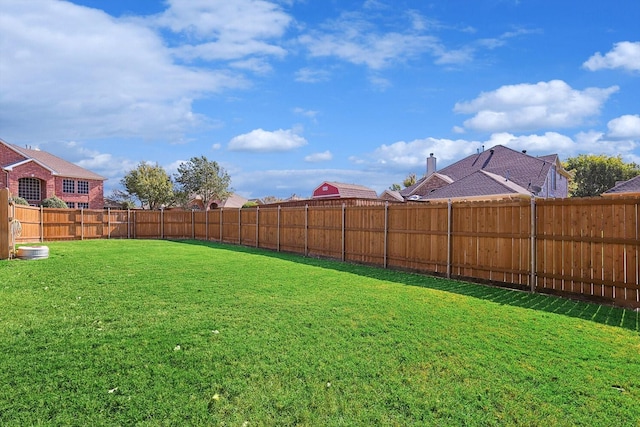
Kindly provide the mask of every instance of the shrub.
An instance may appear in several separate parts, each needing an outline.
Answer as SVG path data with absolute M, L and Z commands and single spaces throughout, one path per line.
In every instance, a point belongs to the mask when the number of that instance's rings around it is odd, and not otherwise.
M 52 196 L 52 197 L 45 199 L 41 202 L 43 207 L 52 208 L 68 208 L 67 204 L 62 200 L 55 196 Z
M 19 197 L 15 196 L 17 197 L 12 197 L 8 200 L 11 202 L 17 205 L 24 205 L 28 206 L 29 204 L 27 200 L 23 198 Z

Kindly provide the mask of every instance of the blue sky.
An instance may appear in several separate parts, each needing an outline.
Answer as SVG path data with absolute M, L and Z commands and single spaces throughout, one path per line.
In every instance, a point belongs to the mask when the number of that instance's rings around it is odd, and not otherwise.
M 230 174 L 234 191 L 246 197 L 308 195 L 325 180 L 366 185 L 380 192 L 411 174 L 424 175 L 428 153 L 435 153 L 440 168 L 482 148 L 501 144 L 536 155 L 556 153 L 563 159 L 583 153 L 621 155 L 625 161 L 640 163 L 640 8 L 638 0 L 585 1 L 503 0 L 446 1 L 390 0 L 138 0 L 0 0 L 0 139 L 49 151 L 107 177 L 106 192 L 119 187 L 122 176 L 142 161 L 157 163 L 173 175 L 181 161 L 203 155 L 220 163 Z

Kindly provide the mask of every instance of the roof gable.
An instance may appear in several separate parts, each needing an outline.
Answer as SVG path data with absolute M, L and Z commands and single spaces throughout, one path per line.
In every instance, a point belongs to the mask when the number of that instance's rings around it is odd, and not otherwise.
M 454 181 L 451 178 L 438 172 L 435 172 L 418 180 L 416 183 L 400 191 L 400 194 L 405 197 L 417 194 L 419 195 L 423 195 L 427 194 L 435 188 L 437 188 L 451 183 Z
M 65 177 L 105 181 L 106 178 L 47 152 L 33 149 L 21 148 L 15 145 L 7 143 L 4 141 L 0 140 L 1 143 L 12 150 L 25 158 L 26 160 L 9 165 L 5 169 L 23 164 L 29 161 L 33 161 L 49 171 L 54 175 Z
M 529 191 L 516 183 L 505 179 L 504 177 L 488 172 L 482 170 L 478 170 L 450 184 L 435 190 L 423 198 L 428 200 L 439 199 L 466 198 L 474 198 L 482 196 L 493 196 L 514 194 L 531 195 Z
M 553 155 L 542 158 L 534 157 L 501 145 L 497 145 L 488 150 L 469 156 L 442 169 L 439 173 L 449 176 L 455 181 L 459 180 L 477 171 L 482 170 L 501 176 L 526 188 L 530 188 L 534 186 L 542 187 L 547 177 L 549 170 L 555 163 L 550 160 Z

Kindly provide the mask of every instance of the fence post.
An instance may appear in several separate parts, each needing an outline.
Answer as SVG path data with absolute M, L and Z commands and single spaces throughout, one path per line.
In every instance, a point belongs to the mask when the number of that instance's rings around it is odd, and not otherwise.
M 282 206 L 278 205 L 277 218 L 277 250 L 279 253 L 280 249 L 280 223 L 281 211 L 281 207 Z
M 259 206 L 256 206 L 256 248 L 260 247 L 259 246 Z
M 383 258 L 383 268 L 387 269 L 388 265 L 388 259 L 387 261 L 388 253 L 388 217 L 389 205 L 388 201 L 385 202 L 384 213 L 384 234 L 383 241 L 384 239 Z
M 0 260 L 5 260 L 9 258 L 10 252 L 10 239 L 9 234 L 10 230 L 9 221 L 9 192 L 8 188 L 0 189 Z
M 80 209 L 81 217 L 81 240 L 84 240 L 84 208 L 82 208 Z
M 127 239 L 131 239 L 131 212 L 129 208 L 127 208 Z
M 107 210 L 108 216 L 108 235 L 108 239 L 110 239 L 111 229 L 111 211 L 109 206 Z M 103 222 L 104 224 L 104 221 Z
M 449 199 L 447 205 L 447 264 L 446 277 L 451 279 L 452 261 L 452 201 L 453 200 Z
M 222 208 L 220 208 L 219 223 L 220 235 L 219 240 L 221 244 L 223 241 L 223 215 L 224 209 Z
M 44 240 L 44 207 L 42 206 L 40 206 L 40 212 L 39 210 L 40 215 L 39 216 L 40 224 L 39 230 L 40 238 L 40 242 L 43 242 Z
M 345 237 L 346 233 L 345 234 L 346 208 L 345 203 L 343 203 L 342 206 L 342 253 L 341 258 L 344 263 L 345 259 L 345 255 L 346 247 Z
M 531 256 L 530 254 L 531 260 L 530 285 L 530 289 L 533 294 L 536 289 L 536 249 L 536 209 L 535 196 L 532 195 L 531 200 Z
M 195 239 L 195 210 L 192 209 L 191 221 L 192 227 L 192 239 L 196 240 Z
M 163 239 L 164 237 L 164 209 L 162 206 L 160 209 L 160 222 L 159 226 L 160 230 L 160 239 Z
M 305 242 L 304 257 L 308 256 L 308 211 L 309 207 L 308 204 L 305 204 Z
M 242 236 L 241 219 L 242 210 L 241 206 L 238 210 L 238 216 L 239 214 L 238 221 L 238 229 L 239 235 L 238 240 L 238 244 L 241 245 L 241 234 Z

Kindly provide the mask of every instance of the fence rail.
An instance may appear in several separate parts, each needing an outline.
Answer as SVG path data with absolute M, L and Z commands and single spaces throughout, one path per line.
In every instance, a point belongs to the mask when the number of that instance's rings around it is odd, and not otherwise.
M 9 205 L 10 215 L 22 223 L 22 233 L 16 243 L 40 241 L 116 238 L 157 239 L 202 239 L 296 253 L 313 257 L 325 257 L 378 266 L 432 273 L 448 277 L 465 278 L 547 293 L 585 298 L 632 308 L 640 308 L 640 273 L 639 198 L 617 199 L 591 198 L 551 200 L 539 199 L 491 202 L 419 204 L 283 206 L 203 211 L 141 211 L 48 209 Z

